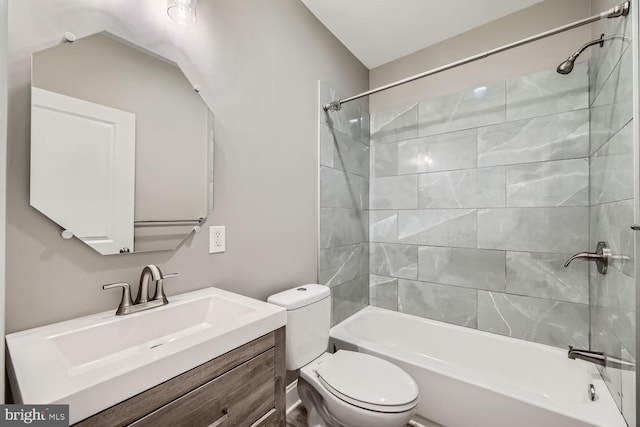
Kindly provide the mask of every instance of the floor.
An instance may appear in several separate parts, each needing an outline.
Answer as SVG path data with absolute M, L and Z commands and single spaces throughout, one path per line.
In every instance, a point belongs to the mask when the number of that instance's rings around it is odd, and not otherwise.
M 286 427 L 307 427 L 307 418 L 306 420 L 307 414 L 306 409 L 301 405 L 300 405 L 288 415 L 286 419 Z
M 287 416 L 286 423 L 286 427 L 307 427 L 306 417 L 307 415 L 306 410 L 301 404 Z M 413 427 L 409 424 L 407 424 L 407 427 Z

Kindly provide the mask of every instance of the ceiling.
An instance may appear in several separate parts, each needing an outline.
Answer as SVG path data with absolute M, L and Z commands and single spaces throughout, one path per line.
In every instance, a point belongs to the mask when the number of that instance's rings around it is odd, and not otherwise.
M 484 24 L 535 4 L 543 0 L 301 0 L 315 16 L 366 66 L 371 69 Z

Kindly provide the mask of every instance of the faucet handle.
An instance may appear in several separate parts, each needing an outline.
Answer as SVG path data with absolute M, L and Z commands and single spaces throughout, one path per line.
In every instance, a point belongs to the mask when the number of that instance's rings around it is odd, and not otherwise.
M 156 282 L 156 286 L 155 293 L 152 300 L 162 300 L 164 304 L 168 304 L 168 300 L 164 291 L 163 280 L 178 277 L 178 273 L 168 273 L 170 274 L 162 275 L 161 279 Z
M 576 259 L 580 259 L 589 261 L 593 261 L 596 263 L 598 272 L 602 274 L 606 274 L 610 263 L 615 258 L 606 242 L 601 241 L 597 243 L 596 251 L 594 253 L 586 252 L 582 252 L 574 255 L 569 258 L 564 265 L 565 269 Z
M 116 312 L 116 315 L 121 315 L 125 313 L 129 307 L 133 305 L 131 297 L 130 286 L 128 283 L 125 282 L 121 283 L 115 283 L 111 284 L 103 285 L 103 290 L 113 289 L 121 287 L 123 291 L 121 301 Z

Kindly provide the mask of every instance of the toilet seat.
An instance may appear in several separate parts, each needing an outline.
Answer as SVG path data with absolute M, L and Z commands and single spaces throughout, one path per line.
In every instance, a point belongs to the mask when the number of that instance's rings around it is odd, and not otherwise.
M 414 380 L 404 371 L 388 361 L 366 354 L 343 350 L 339 350 L 323 362 L 317 365 L 314 370 L 321 385 L 334 396 L 348 403 L 361 408 L 377 412 L 396 413 L 408 411 L 415 407 L 418 396 L 418 388 Z

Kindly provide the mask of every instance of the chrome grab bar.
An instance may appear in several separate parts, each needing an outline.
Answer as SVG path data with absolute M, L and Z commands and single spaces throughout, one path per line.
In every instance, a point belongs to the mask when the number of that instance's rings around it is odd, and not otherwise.
M 168 226 L 193 225 L 199 225 L 203 223 L 207 218 L 198 218 L 200 219 L 186 220 L 138 220 L 134 221 L 134 226 L 137 227 Z

